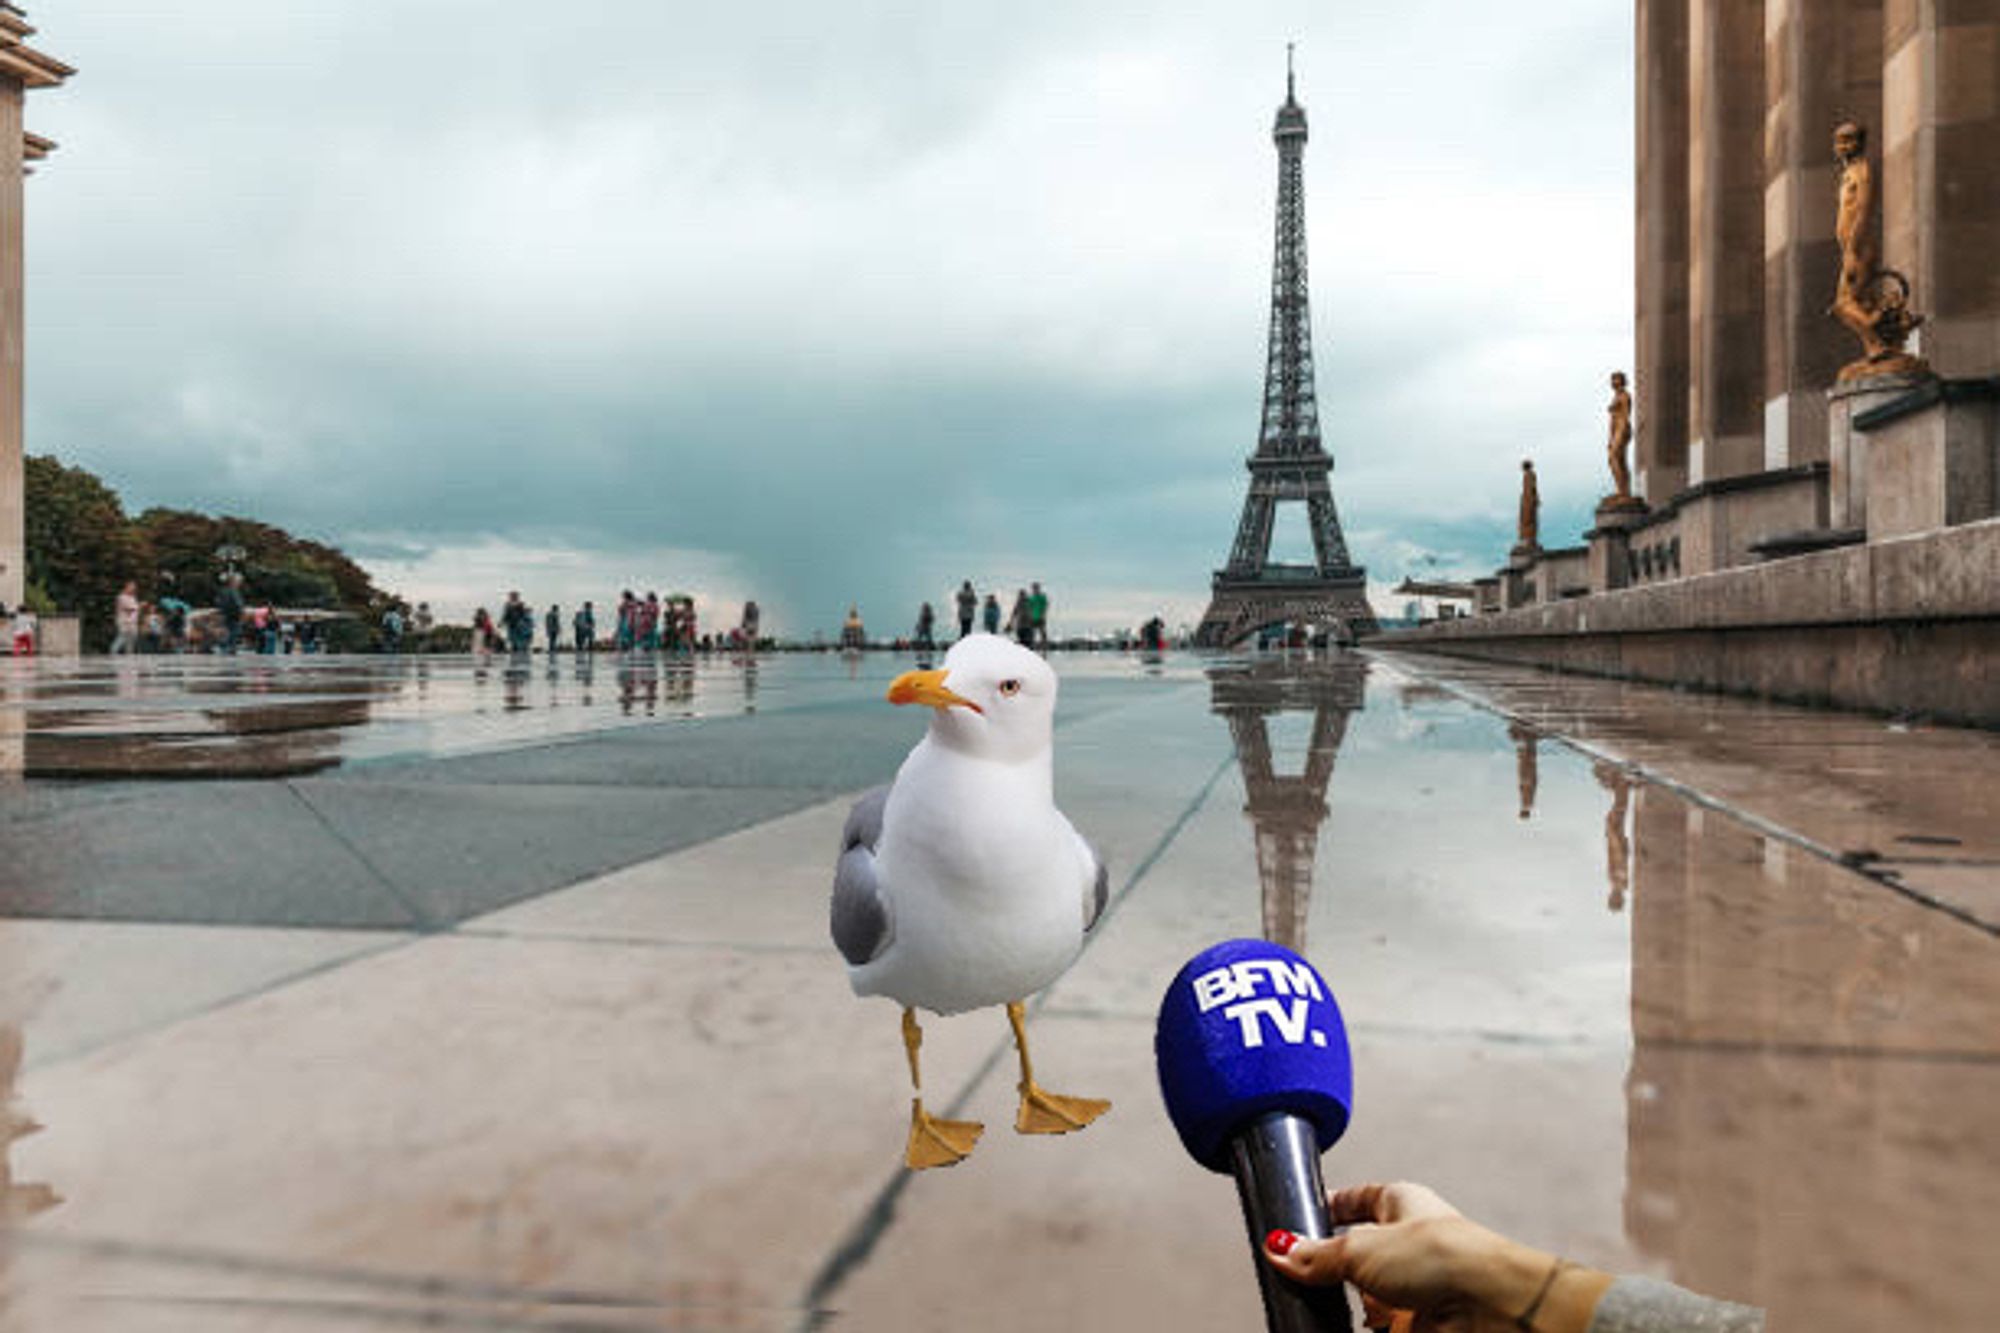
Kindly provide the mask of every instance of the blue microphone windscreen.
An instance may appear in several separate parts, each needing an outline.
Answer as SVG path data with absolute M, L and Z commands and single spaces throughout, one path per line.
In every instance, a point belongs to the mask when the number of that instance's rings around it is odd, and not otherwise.
M 1322 1150 L 1332 1145 L 1347 1128 L 1352 1104 L 1351 1060 L 1343 1020 L 1330 989 L 1312 966 L 1292 951 L 1264 940 L 1238 940 L 1212 946 L 1185 965 L 1167 989 L 1156 1027 L 1156 1058 L 1165 1106 L 1186 1148 L 1197 1161 L 1217 1172 L 1230 1171 L 1229 1139 L 1252 1121 L 1273 1112 L 1288 1112 L 1314 1124 Z

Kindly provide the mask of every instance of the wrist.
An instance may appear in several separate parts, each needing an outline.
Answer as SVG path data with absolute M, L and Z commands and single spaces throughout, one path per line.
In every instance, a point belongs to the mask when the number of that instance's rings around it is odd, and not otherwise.
M 1533 1310 L 1532 1333 L 1587 1333 L 1599 1300 L 1613 1280 L 1610 1276 L 1480 1229 L 1481 1234 L 1468 1250 L 1461 1288 L 1489 1315 L 1504 1326 L 1515 1327 L 1523 1315 Z
M 1485 1312 L 1510 1324 L 1531 1304 L 1555 1261 L 1553 1256 L 1513 1241 L 1472 1223 L 1473 1230 L 1459 1258 L 1458 1287 Z

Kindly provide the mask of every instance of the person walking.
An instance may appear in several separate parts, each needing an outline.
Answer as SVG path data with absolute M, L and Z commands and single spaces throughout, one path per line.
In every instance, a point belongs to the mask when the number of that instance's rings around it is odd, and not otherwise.
M 594 650 L 595 642 L 595 623 L 593 603 L 587 600 L 573 618 L 574 649 L 579 653 L 587 653 Z
M 390 655 L 400 655 L 404 626 L 403 618 L 399 610 L 393 604 L 385 612 L 381 621 L 384 649 Z
M 963 638 L 971 633 L 974 620 L 979 608 L 979 598 L 970 580 L 965 579 L 956 594 L 956 603 L 959 625 L 959 637 Z
M 1043 651 L 1047 650 L 1047 615 L 1049 599 L 1039 582 L 1032 582 L 1028 602 L 1028 608 L 1032 639 L 1031 645 Z
M 415 636 L 414 651 L 421 652 L 426 650 L 429 637 L 435 624 L 434 616 L 427 602 L 420 601 L 417 605 L 410 624 Z
M 501 622 L 505 632 L 509 651 L 516 655 L 526 654 L 531 647 L 533 620 L 531 610 L 522 599 L 518 590 L 511 590 L 501 615 Z
M 551 655 L 555 654 L 560 646 L 560 634 L 562 619 L 559 604 L 552 603 L 545 615 L 546 650 Z
M 472 650 L 482 658 L 490 654 L 497 641 L 491 614 L 483 606 L 476 609 L 472 621 Z
M 37 618 L 34 612 L 24 603 L 14 609 L 11 621 L 12 653 L 18 657 L 32 656 L 36 653 Z
M 748 600 L 744 605 L 741 621 L 741 630 L 746 650 L 756 651 L 760 631 L 761 611 L 756 600 Z
M 661 631 L 660 627 L 662 607 L 656 592 L 650 591 L 638 609 L 638 634 L 640 646 L 647 651 L 657 651 L 661 645 Z
M 232 571 L 225 575 L 217 596 L 217 607 L 223 621 L 224 633 L 223 652 L 234 656 L 238 649 L 245 612 L 245 603 L 240 589 L 241 576 Z
M 1000 633 L 1002 611 L 996 594 L 990 593 L 985 598 L 982 610 L 984 629 L 987 634 L 996 634 Z
M 935 650 L 934 630 L 935 616 L 932 604 L 926 601 L 921 604 L 915 631 L 915 646 L 922 651 L 929 652 Z
M 630 651 L 636 645 L 637 625 L 637 602 L 632 592 L 628 589 L 622 592 L 617 612 L 615 643 L 620 652 Z
M 841 633 L 841 645 L 844 650 L 858 651 L 865 647 L 865 633 L 864 624 L 858 609 L 858 604 L 851 603 Z
M 1009 634 L 1013 635 L 1022 646 L 1033 647 L 1033 626 L 1030 613 L 1027 589 L 1017 589 L 1016 598 L 1010 611 L 1006 627 Z
M 140 631 L 141 604 L 136 594 L 136 584 L 132 581 L 126 581 L 114 600 L 114 636 L 110 650 L 112 655 L 131 655 L 137 651 Z

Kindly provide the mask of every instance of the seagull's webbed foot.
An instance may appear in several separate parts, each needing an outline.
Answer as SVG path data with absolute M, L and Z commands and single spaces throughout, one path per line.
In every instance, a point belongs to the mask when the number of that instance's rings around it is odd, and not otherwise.
M 1066 1096 L 1047 1092 L 1031 1081 L 1022 1085 L 1020 1102 L 1015 1125 L 1017 1132 L 1024 1134 L 1056 1134 L 1072 1132 L 1083 1128 L 1112 1108 L 1109 1100 Z
M 1024 1005 L 1014 1001 L 1006 1006 L 1019 1054 L 1021 1078 L 1018 1084 L 1021 1099 L 1015 1125 L 1017 1132 L 1025 1134 L 1062 1134 L 1083 1128 L 1112 1108 L 1109 1100 L 1063 1096 L 1045 1091 L 1035 1081 L 1027 1044 Z
M 905 1159 L 908 1169 L 918 1170 L 955 1165 L 969 1155 L 985 1127 L 977 1122 L 944 1120 L 933 1117 L 924 1109 L 920 1098 L 914 1098 Z

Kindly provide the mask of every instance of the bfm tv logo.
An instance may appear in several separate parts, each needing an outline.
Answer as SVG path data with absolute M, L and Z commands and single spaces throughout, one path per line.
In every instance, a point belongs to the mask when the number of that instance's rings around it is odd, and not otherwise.
M 1307 1028 L 1311 1002 L 1326 999 L 1314 971 L 1304 962 L 1292 963 L 1277 959 L 1252 959 L 1215 968 L 1194 978 L 1192 984 L 1199 1012 L 1205 1014 L 1221 1005 L 1223 1017 L 1238 1023 L 1244 1049 L 1263 1047 L 1266 1018 L 1278 1039 L 1289 1045 L 1301 1045 L 1309 1040 L 1314 1047 L 1326 1047 L 1329 1039 L 1323 1031 Z M 1272 994 L 1259 997 L 1259 990 L 1269 990 Z

